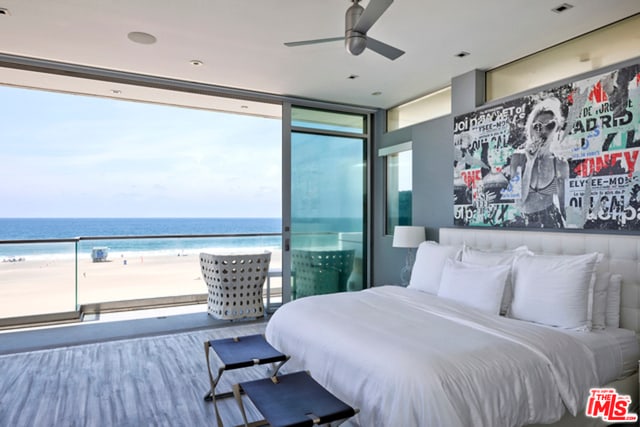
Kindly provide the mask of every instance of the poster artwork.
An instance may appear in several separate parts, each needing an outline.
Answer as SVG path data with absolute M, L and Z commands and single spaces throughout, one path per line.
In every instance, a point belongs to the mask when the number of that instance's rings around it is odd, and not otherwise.
M 488 108 L 454 118 L 454 225 L 535 228 L 556 228 L 640 230 L 640 63 L 607 73 L 530 95 Z

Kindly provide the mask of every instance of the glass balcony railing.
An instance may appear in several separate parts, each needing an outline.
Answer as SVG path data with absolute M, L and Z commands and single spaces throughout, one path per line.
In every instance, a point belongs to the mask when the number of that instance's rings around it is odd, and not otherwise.
M 108 236 L 80 237 L 69 239 L 15 240 L 0 241 L 0 326 L 8 324 L 32 323 L 34 318 L 66 314 L 78 317 L 84 312 L 138 308 L 154 306 L 206 302 L 207 288 L 200 271 L 199 252 L 245 252 L 257 250 L 268 250 L 272 252 L 269 282 L 264 291 L 265 305 L 282 302 L 281 270 L 282 266 L 281 233 L 260 233 L 255 234 L 228 234 L 149 236 Z

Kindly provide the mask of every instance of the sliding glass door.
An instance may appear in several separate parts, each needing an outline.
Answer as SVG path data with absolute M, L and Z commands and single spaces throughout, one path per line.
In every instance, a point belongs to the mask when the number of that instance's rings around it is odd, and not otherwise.
M 366 283 L 367 177 L 366 167 L 368 132 L 367 116 L 296 107 L 291 108 L 290 150 L 290 222 L 285 249 L 288 245 L 291 279 L 290 297 L 295 299 L 313 295 L 362 289 Z

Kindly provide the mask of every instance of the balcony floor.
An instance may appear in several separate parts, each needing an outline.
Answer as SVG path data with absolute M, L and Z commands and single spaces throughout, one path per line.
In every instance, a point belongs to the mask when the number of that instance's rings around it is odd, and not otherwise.
M 206 314 L 206 304 L 199 305 L 104 314 L 95 317 L 87 316 L 83 322 L 43 327 L 0 331 L 0 355 L 100 342 L 141 337 L 162 335 L 213 328 L 217 328 L 257 322 L 262 322 L 267 320 L 225 321 L 215 319 Z

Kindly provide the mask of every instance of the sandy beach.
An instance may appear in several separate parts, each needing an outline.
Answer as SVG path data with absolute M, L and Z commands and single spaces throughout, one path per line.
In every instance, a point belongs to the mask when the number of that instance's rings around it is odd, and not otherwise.
M 182 295 L 207 294 L 207 288 L 200 272 L 199 259 L 197 254 L 145 256 L 110 254 L 106 262 L 92 262 L 90 258 L 85 257 L 79 260 L 77 273 L 78 283 L 78 304 L 84 304 Z M 71 260 L 27 260 L 21 261 L 0 263 L 0 318 L 4 318 L 71 311 L 75 311 L 75 262 Z M 272 250 L 270 269 L 281 269 L 282 255 L 280 250 Z M 270 286 L 278 292 L 281 286 L 281 277 L 273 277 Z M 264 290 L 266 297 L 266 284 Z

